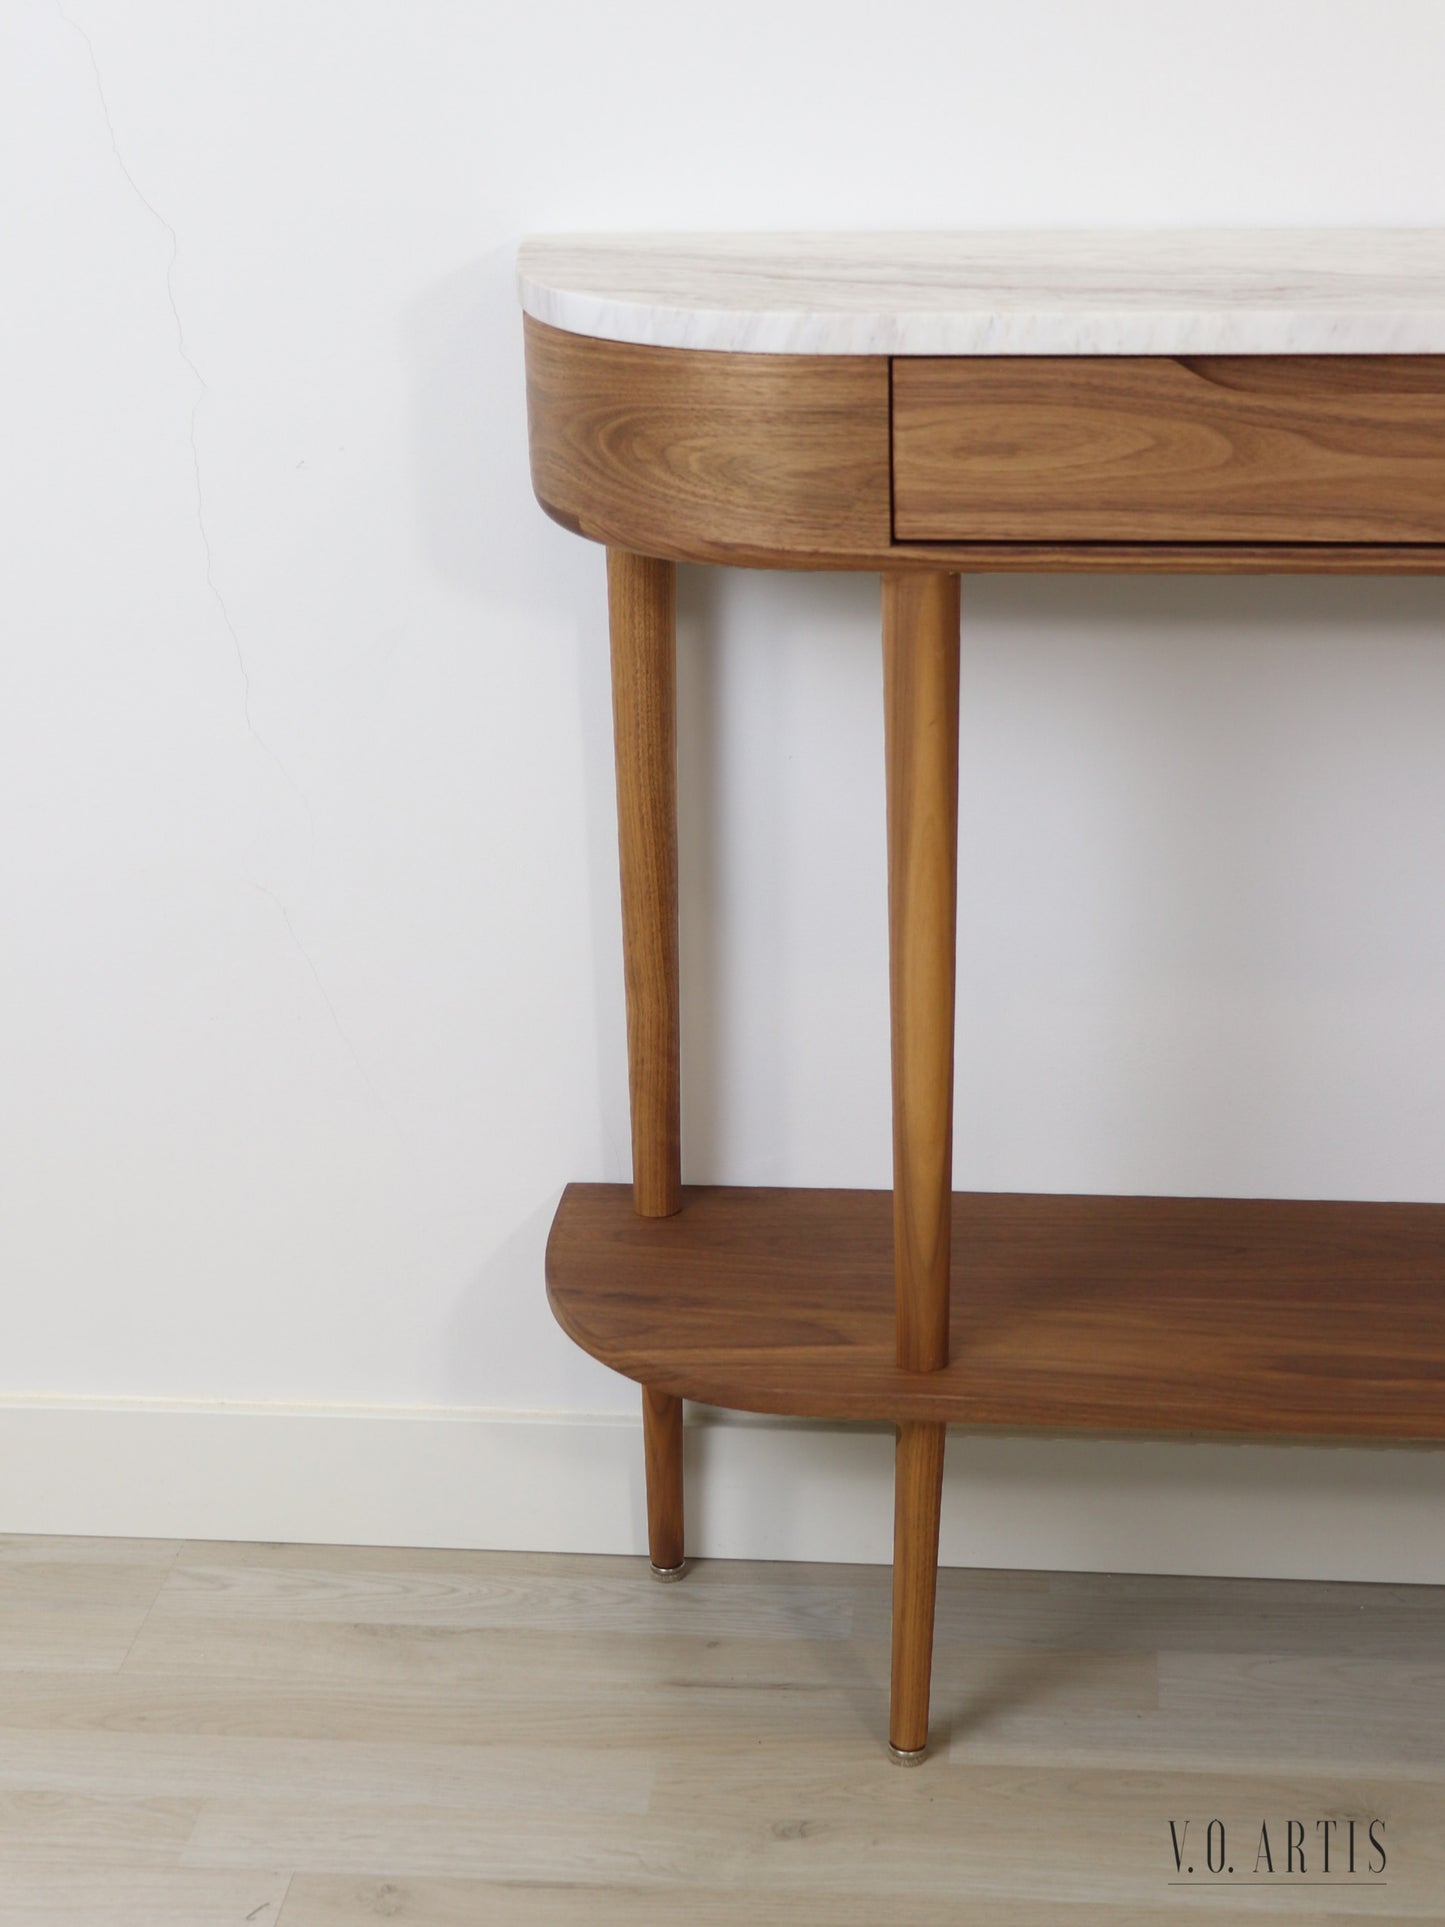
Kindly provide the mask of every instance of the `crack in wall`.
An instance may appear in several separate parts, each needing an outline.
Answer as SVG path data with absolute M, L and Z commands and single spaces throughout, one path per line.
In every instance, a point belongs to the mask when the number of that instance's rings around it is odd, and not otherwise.
M 118 140 L 94 44 L 89 34 L 60 2 L 55 0 L 57 14 L 84 44 L 94 80 L 96 92 L 116 166 L 136 199 L 168 238 L 170 253 L 165 275 L 165 291 L 174 326 L 178 354 L 196 386 L 187 425 L 196 497 L 196 520 L 204 557 L 206 585 L 232 644 L 243 697 L 243 711 L 247 729 L 303 805 L 309 809 L 306 798 L 274 748 L 257 729 L 251 714 L 251 681 L 242 642 L 214 573 L 214 561 L 207 520 L 197 432 L 198 413 L 210 389 L 187 344 L 184 325 L 173 289 L 180 243 L 174 226 L 144 192 L 125 159 Z
M 290 909 L 277 893 L 253 878 L 246 878 L 250 885 L 273 903 L 295 948 L 306 965 L 337 1034 L 377 1108 L 388 1121 L 400 1142 L 405 1146 L 409 1141 L 399 1122 L 372 1079 L 354 1042 L 344 1026 L 331 996 L 310 953 L 297 932 Z
M 188 436 L 194 482 L 197 527 L 203 554 L 205 583 L 231 643 L 242 690 L 242 707 L 246 730 L 280 775 L 304 810 L 308 828 L 306 879 L 300 897 L 309 889 L 315 850 L 315 821 L 311 803 L 278 753 L 255 724 L 251 710 L 251 680 L 242 642 L 216 577 L 205 502 L 197 425 L 201 405 L 211 391 L 189 348 L 173 282 L 180 252 L 177 230 L 139 185 L 120 146 L 95 48 L 90 35 L 59 0 L 53 0 L 57 14 L 85 47 L 115 164 L 136 200 L 167 237 L 170 251 L 165 274 L 165 292 L 174 327 L 178 355 L 195 385 L 188 421 Z M 247 879 L 276 905 L 290 939 L 303 960 L 334 1027 L 376 1105 L 403 1143 L 407 1141 L 398 1121 L 382 1098 L 345 1026 L 315 962 L 295 928 L 291 906 L 266 885 Z

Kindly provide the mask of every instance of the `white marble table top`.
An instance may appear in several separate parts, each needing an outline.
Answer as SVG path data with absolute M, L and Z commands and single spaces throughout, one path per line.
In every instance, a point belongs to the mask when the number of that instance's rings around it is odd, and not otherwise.
M 536 237 L 523 242 L 518 259 L 519 292 L 526 313 L 561 330 L 620 341 L 697 349 L 772 353 L 990 355 L 1445 353 L 1445 229 L 1319 230 L 695 234 Z

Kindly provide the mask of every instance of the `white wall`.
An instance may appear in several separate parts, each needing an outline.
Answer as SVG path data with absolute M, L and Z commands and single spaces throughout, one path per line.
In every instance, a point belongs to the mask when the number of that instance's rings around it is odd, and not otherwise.
M 1445 24 L 1430 0 L 1295 4 L 1046 3 L 629 5 L 11 0 L 0 17 L 2 648 L 0 652 L 0 1393 L 6 1394 L 0 1528 L 237 1531 L 508 1540 L 518 1433 L 495 1414 L 631 1414 L 635 1395 L 552 1327 L 540 1288 L 543 1234 L 565 1179 L 626 1175 L 625 1077 L 600 553 L 546 522 L 529 497 L 512 248 L 523 231 L 620 227 L 1445 223 Z M 1018 580 L 966 584 L 957 1183 L 985 1186 L 1445 1199 L 1445 582 Z M 688 1176 L 879 1185 L 889 1180 L 877 584 L 694 571 L 681 584 Z M 1289 1567 L 1445 1577 L 1445 1458 L 1110 1447 L 1132 1564 L 1184 1564 L 1167 1467 L 1230 1467 L 1229 1531 L 1198 1554 L 1221 1570 L 1279 1567 L 1278 1513 L 1302 1478 L 1338 1506 Z M 1079 1460 L 1069 1447 L 1027 1447 L 1039 1528 L 1025 1544 L 980 1458 L 977 1533 L 956 1521 L 955 1556 L 1081 1563 Z M 368 1514 L 337 1447 L 297 1458 L 266 1428 L 332 1406 L 384 1427 L 395 1478 Z M 636 1492 L 568 1504 L 563 1450 L 536 1513 L 552 1543 L 636 1543 Z M 461 1416 L 479 1442 L 452 1510 L 418 1441 Z M 1402 1493 L 1398 1553 L 1342 1551 L 1387 1488 Z M 855 1551 L 841 1479 L 809 1549 Z M 202 1521 L 172 1487 L 193 1449 L 217 1499 Z M 775 1434 L 774 1499 L 802 1463 L 787 1431 Z M 250 1414 L 223 1451 L 205 1425 L 221 1403 Z M 768 1550 L 743 1510 L 715 1547 Z M 734 1475 L 715 1449 L 713 1518 Z

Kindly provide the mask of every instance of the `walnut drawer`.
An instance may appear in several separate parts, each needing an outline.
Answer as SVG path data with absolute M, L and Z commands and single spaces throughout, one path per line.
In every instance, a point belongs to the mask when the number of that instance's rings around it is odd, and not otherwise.
M 1445 356 L 1272 357 L 1000 357 L 896 358 L 892 373 L 893 534 L 896 541 L 1439 542 L 1445 539 Z

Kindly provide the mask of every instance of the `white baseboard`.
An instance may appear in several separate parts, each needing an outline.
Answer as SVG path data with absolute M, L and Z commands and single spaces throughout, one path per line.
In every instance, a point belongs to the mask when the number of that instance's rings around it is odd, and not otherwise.
M 283 1408 L 0 1399 L 0 1532 L 640 1553 L 645 1547 L 640 1424 L 628 1417 L 377 1408 Z M 941 1552 L 946 1565 L 1445 1583 L 1445 1451 L 1055 1440 L 954 1435 L 949 1441 Z M 688 1551 L 700 1556 L 879 1562 L 891 1557 L 891 1432 L 886 1428 L 740 1419 L 687 1408 Z

